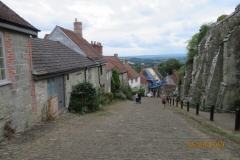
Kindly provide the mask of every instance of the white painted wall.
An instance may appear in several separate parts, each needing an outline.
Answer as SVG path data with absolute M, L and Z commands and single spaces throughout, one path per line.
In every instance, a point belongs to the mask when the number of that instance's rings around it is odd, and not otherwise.
M 128 83 L 129 81 L 129 85 L 134 91 L 140 88 L 140 77 L 138 77 L 134 79 L 129 79 Z

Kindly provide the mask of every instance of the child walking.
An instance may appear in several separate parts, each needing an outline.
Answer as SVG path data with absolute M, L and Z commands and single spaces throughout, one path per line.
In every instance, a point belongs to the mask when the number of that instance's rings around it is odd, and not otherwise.
M 165 109 L 166 101 L 166 97 L 163 93 L 162 99 L 163 109 Z

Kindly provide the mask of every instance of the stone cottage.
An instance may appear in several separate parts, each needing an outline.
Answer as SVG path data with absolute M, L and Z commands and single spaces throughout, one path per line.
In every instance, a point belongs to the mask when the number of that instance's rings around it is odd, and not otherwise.
M 111 92 L 111 82 L 112 72 L 114 68 L 114 66 L 109 60 L 106 65 L 106 78 L 107 76 L 105 83 L 105 91 L 110 92 Z
M 59 26 L 56 26 L 52 32 L 48 35 L 47 34 L 46 39 L 52 40 L 54 41 L 58 41 L 67 46 L 73 50 L 77 52 L 83 56 L 91 58 L 94 61 L 99 65 L 96 66 L 87 68 L 87 71 L 91 77 L 89 80 L 96 88 L 101 88 L 105 89 L 106 73 L 106 64 L 107 62 L 102 55 L 102 47 L 101 43 L 97 42 L 91 43 L 91 44 L 83 38 L 82 33 L 82 23 L 77 21 L 77 19 L 75 19 L 74 26 L 74 31 L 69 30 Z
M 128 72 L 128 77 L 129 81 L 128 79 L 128 84 L 132 89 L 134 91 L 138 90 L 140 87 L 140 75 L 128 64 L 128 60 L 125 60 L 124 64 L 123 64 L 125 68 Z
M 118 54 L 114 54 L 114 56 L 104 56 L 107 61 L 111 62 L 116 70 L 118 71 L 121 84 L 124 85 L 128 85 L 128 72 L 124 66 L 118 58 Z
M 91 81 L 92 74 L 88 72 L 88 68 L 92 68 L 98 66 L 96 62 L 87 57 L 83 56 L 76 52 L 59 42 L 55 41 L 48 40 L 35 38 L 31 38 L 33 68 L 32 73 L 34 80 L 35 88 L 35 92 L 37 113 L 38 117 L 46 118 L 47 117 L 53 117 L 65 108 L 69 107 L 68 106 L 72 89 L 72 86 L 77 84 L 80 82 Z
M 31 48 L 30 37 L 37 37 L 39 30 L 33 26 L 0 1 L 0 137 L 4 136 L 4 127 L 6 127 L 5 134 L 12 134 L 15 132 L 21 132 L 27 127 L 37 123 L 38 121 L 37 110 L 35 96 L 35 90 L 34 83 L 31 72 L 32 70 L 32 57 Z

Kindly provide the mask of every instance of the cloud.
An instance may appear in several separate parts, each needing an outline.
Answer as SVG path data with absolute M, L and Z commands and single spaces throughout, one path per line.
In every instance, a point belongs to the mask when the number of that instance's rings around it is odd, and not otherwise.
M 97 41 L 102 43 L 103 49 L 105 55 L 111 55 L 118 52 L 120 56 L 129 55 L 154 54 L 163 54 L 186 53 L 186 42 L 193 34 L 197 33 L 201 25 L 204 23 L 214 22 L 221 14 L 231 14 L 235 9 L 239 2 L 236 0 L 231 0 L 227 1 L 221 0 L 217 1 L 211 0 L 191 1 L 193 0 L 171 0 L 167 1 L 151 0 L 133 0 L 135 1 L 124 0 L 118 1 L 100 0 L 67 0 L 69 1 L 61 0 L 56 1 L 50 0 L 43 0 L 39 1 L 25 0 L 17 1 L 19 0 L 1 0 L 7 5 L 27 21 L 40 30 L 39 37 L 43 38 L 46 33 L 50 33 L 56 25 L 72 30 L 73 30 L 73 23 L 76 18 L 83 23 L 83 35 L 86 40 L 91 41 Z

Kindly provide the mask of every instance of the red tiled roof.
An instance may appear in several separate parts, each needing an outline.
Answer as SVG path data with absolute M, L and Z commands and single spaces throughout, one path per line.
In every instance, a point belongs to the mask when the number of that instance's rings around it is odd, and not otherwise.
M 118 58 L 114 56 L 104 56 L 106 60 L 111 62 L 114 66 L 114 68 L 118 70 L 119 74 L 125 73 L 128 71 L 126 69 Z
M 82 37 L 81 37 L 74 32 L 73 31 L 57 26 L 76 44 L 87 56 L 88 56 L 94 60 L 100 63 L 105 63 L 107 62 L 101 54 L 102 53 L 100 53 L 86 40 Z
M 140 83 L 143 84 L 148 84 L 146 77 L 142 74 L 139 74 L 140 78 Z
M 109 71 L 113 69 L 114 67 L 114 66 L 109 60 L 106 65 L 106 71 Z
M 0 21 L 3 21 L 13 23 L 16 25 L 21 26 L 25 28 L 27 28 L 31 30 L 38 31 L 39 31 L 38 29 L 33 26 L 21 17 L 7 6 L 1 1 L 0 2 Z
M 164 87 L 165 90 L 175 90 L 177 86 L 178 82 L 178 76 L 175 70 L 173 70 L 172 75 L 171 75 L 168 77 L 172 79 L 172 83 L 173 81 L 174 83 L 170 84 L 165 84 Z M 175 83 L 175 85 L 173 84 Z
M 47 39 L 47 38 L 49 35 L 50 34 L 45 34 L 44 38 L 42 39 Z
M 128 78 L 130 79 L 134 79 L 138 77 L 140 77 L 138 73 L 128 64 L 123 64 L 126 69 L 128 72 Z
M 174 84 L 178 84 L 178 76 L 175 69 L 174 71 L 173 69 L 172 73 L 173 74 L 169 76 L 173 79 L 173 81 L 176 83 Z

